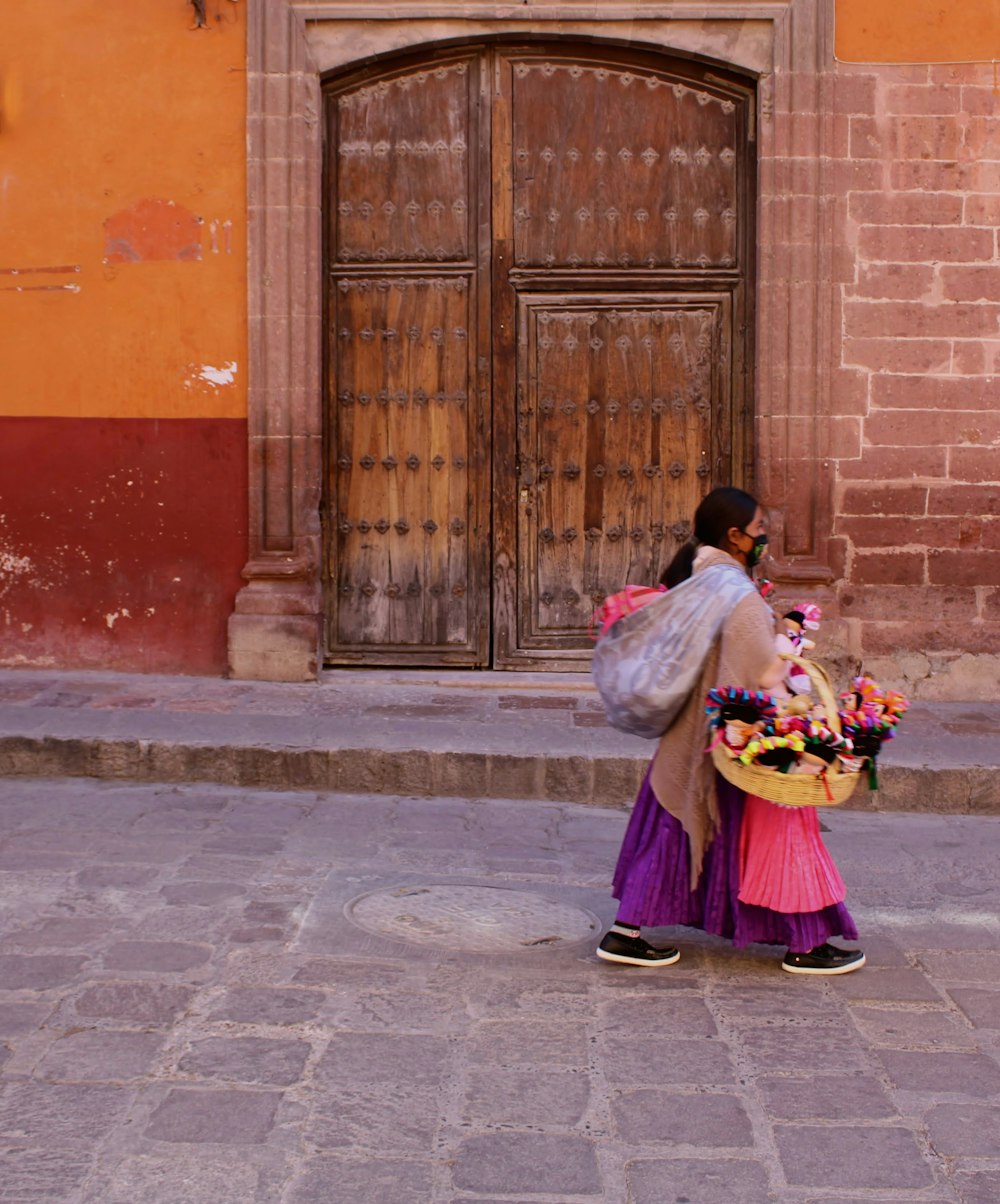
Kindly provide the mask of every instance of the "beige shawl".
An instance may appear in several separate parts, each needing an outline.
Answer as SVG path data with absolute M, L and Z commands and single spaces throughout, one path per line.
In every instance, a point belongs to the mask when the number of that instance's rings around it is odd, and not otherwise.
M 705 752 L 710 738 L 705 708 L 705 695 L 714 685 L 728 685 L 758 690 L 775 663 L 775 629 L 771 610 L 756 591 L 740 601 L 723 625 L 721 636 L 708 655 L 697 686 L 668 732 L 662 737 L 652 764 L 651 785 L 658 802 L 681 823 L 690 841 L 692 890 L 698 884 L 705 851 L 719 829 L 719 812 L 713 764 Z M 695 573 L 711 565 L 733 560 L 726 552 L 713 548 L 701 548 L 695 560 Z

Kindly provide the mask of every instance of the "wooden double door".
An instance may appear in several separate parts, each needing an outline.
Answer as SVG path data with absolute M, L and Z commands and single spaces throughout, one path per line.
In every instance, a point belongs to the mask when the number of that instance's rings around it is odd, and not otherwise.
M 746 481 L 752 446 L 753 94 L 746 81 L 702 65 L 588 43 L 454 47 L 332 81 L 326 88 L 327 450 L 326 532 L 327 656 L 331 663 L 583 668 L 592 647 L 587 628 L 595 605 L 628 582 L 653 583 L 688 532 L 696 502 L 715 484 Z

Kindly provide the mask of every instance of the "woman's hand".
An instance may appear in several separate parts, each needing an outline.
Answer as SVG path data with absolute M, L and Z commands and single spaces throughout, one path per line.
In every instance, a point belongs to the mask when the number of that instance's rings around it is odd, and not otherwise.
M 760 689 L 766 691 L 770 691 L 779 685 L 783 681 L 787 667 L 787 663 L 780 657 L 776 657 L 769 667 L 761 677 L 760 684 Z

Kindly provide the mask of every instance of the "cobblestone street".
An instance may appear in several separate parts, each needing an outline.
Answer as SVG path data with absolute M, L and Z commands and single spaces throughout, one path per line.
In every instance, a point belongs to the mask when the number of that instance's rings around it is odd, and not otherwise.
M 1000 952 L 1000 819 L 824 812 L 870 965 L 844 979 L 802 980 L 782 974 L 776 949 L 737 950 L 706 936 L 675 929 L 683 960 L 666 971 L 609 967 L 592 956 L 599 929 L 613 914 L 606 887 L 626 817 L 621 811 L 547 803 L 257 792 L 219 786 L 139 786 L 75 780 L 9 779 L 0 786 L 0 1135 L 0 1200 L 74 1204 L 340 1204 L 440 1204 L 463 1201 L 755 1204 L 766 1201 L 818 1204 L 992 1204 L 1000 1195 Z
M 0 1191 L 0 1204 L 1000 1204 L 1000 0 L 618 0 L 0 0 Z M 792 944 L 741 947 L 693 928 L 632 929 L 628 920 L 680 918 Z

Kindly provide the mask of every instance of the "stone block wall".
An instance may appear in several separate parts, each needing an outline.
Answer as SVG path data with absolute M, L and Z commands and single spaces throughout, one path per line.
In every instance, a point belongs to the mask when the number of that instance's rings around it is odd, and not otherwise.
M 884 675 L 923 698 L 994 698 L 1000 662 L 1000 409 L 997 392 L 1000 351 L 1000 119 L 1000 94 L 991 64 L 946 66 L 838 66 L 832 93 L 835 109 L 829 143 L 830 223 L 835 231 L 830 448 L 835 480 L 833 550 L 839 607 L 852 652 L 877 676 Z

